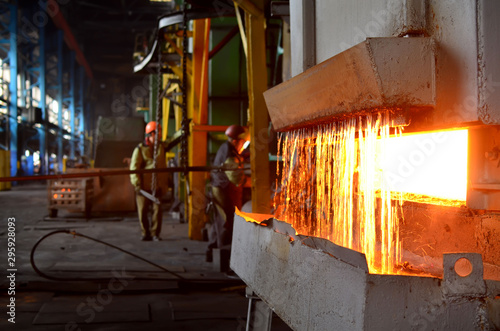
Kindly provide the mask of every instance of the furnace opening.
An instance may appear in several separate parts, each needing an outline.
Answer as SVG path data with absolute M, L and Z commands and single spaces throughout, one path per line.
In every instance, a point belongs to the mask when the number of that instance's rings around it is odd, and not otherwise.
M 467 189 L 467 166 L 468 130 L 455 130 L 406 135 L 398 137 L 391 137 L 385 141 L 386 147 L 380 166 L 385 184 L 391 191 L 404 193 L 405 200 L 448 205 L 458 205 L 465 204 Z
M 445 205 L 459 205 L 465 202 L 467 175 L 467 131 L 463 130 L 403 136 L 403 127 L 392 122 L 389 110 L 379 113 L 322 125 L 312 128 L 305 128 L 280 134 L 278 153 L 284 162 L 278 169 L 278 179 L 274 204 L 274 213 L 276 218 L 291 224 L 299 234 L 325 238 L 339 245 L 362 252 L 365 256 L 371 273 L 391 274 L 406 273 L 402 256 L 402 244 L 400 239 L 399 226 L 404 219 L 402 206 L 406 200 Z

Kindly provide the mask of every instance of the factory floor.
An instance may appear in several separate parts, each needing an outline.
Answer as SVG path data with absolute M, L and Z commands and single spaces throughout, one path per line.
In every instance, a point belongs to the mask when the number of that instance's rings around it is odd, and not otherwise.
M 9 191 L 0 191 L 1 226 L 0 231 L 0 274 L 4 275 L 0 280 L 0 330 L 222 330 L 245 330 L 248 306 L 244 283 L 234 274 L 217 271 L 213 263 L 205 262 L 205 251 L 207 242 L 188 240 L 188 225 L 175 218 L 173 214 L 165 213 L 163 218 L 162 241 L 141 242 L 138 219 L 134 212 L 94 214 L 88 220 L 80 214 L 61 211 L 57 218 L 48 218 L 46 185 L 37 184 L 17 185 Z M 30 254 L 38 240 L 54 231 L 67 229 L 106 243 L 105 244 L 77 235 L 59 232 L 49 236 L 38 244 L 34 253 L 35 266 L 46 276 L 38 275 L 30 261 Z M 278 317 L 274 315 L 271 330 L 290 330 Z M 8 260 L 9 237 L 15 237 L 15 251 L 10 248 L 12 260 Z M 112 247 L 107 244 L 113 245 L 148 260 L 147 262 Z M 15 233 L 9 226 L 9 221 L 15 224 Z

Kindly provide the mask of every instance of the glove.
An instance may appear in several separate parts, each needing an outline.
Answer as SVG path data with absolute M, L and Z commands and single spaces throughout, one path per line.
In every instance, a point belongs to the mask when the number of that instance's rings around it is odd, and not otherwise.
M 225 160 L 224 166 L 230 169 L 236 169 L 238 170 L 225 171 L 225 173 L 228 178 L 230 182 L 239 187 L 243 184 L 245 180 L 245 176 L 243 170 L 240 169 L 240 166 L 237 159 L 233 157 L 231 157 Z

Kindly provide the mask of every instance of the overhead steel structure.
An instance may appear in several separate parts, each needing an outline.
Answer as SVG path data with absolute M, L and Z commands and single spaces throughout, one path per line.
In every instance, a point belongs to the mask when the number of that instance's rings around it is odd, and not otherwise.
M 84 101 L 84 90 L 88 80 L 92 78 L 92 73 L 62 14 L 57 2 L 53 1 L 30 3 L 20 3 L 12 1 L 0 3 L 0 23 L 3 29 L 0 41 L 0 56 L 4 65 L 3 69 L 9 68 L 8 82 L 2 81 L 3 86 L 8 83 L 8 93 L 3 93 L 2 97 L 6 108 L 1 114 L 8 119 L 8 124 L 5 128 L 5 137 L 8 142 L 7 147 L 10 152 L 10 176 L 21 175 L 26 172 L 21 165 L 21 159 L 24 154 L 37 152 L 40 160 L 39 173 L 61 172 L 63 168 L 63 156 L 67 155 L 71 158 L 85 154 L 84 138 L 86 105 Z M 53 153 L 57 159 L 51 160 Z
M 158 20 L 157 35 L 150 51 L 141 62 L 135 65 L 134 72 L 138 73 L 158 75 L 158 83 L 161 87 L 157 94 L 153 94 L 151 118 L 155 118 L 156 112 L 162 113 L 164 129 L 168 127 L 168 112 L 171 104 L 175 105 L 176 121 L 176 130 L 182 130 L 183 134 L 181 145 L 181 166 L 187 169 L 190 166 L 205 166 L 207 162 L 207 131 L 220 130 L 220 126 L 214 127 L 208 125 L 208 69 L 210 34 L 210 17 L 234 16 L 234 7 L 227 6 L 219 9 L 208 10 L 187 9 L 183 11 L 165 15 Z M 187 216 L 190 224 L 189 235 L 191 239 L 200 239 L 206 216 L 204 212 L 205 202 L 205 174 L 185 171 L 184 183 L 186 188 Z M 189 59 L 187 45 L 188 33 L 193 39 L 193 55 Z M 187 25 L 189 21 L 193 21 L 193 31 L 187 31 Z M 176 30 L 183 34 L 178 36 Z M 193 146 L 197 146 L 195 154 Z

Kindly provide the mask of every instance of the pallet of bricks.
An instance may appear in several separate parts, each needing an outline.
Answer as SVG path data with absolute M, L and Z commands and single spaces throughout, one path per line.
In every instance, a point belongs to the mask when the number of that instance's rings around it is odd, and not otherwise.
M 88 219 L 91 213 L 93 192 L 93 180 L 90 178 L 84 178 L 82 179 L 70 179 L 50 180 L 48 184 L 49 216 L 52 217 L 57 217 L 58 210 L 64 209 L 73 212 L 83 212 Z

